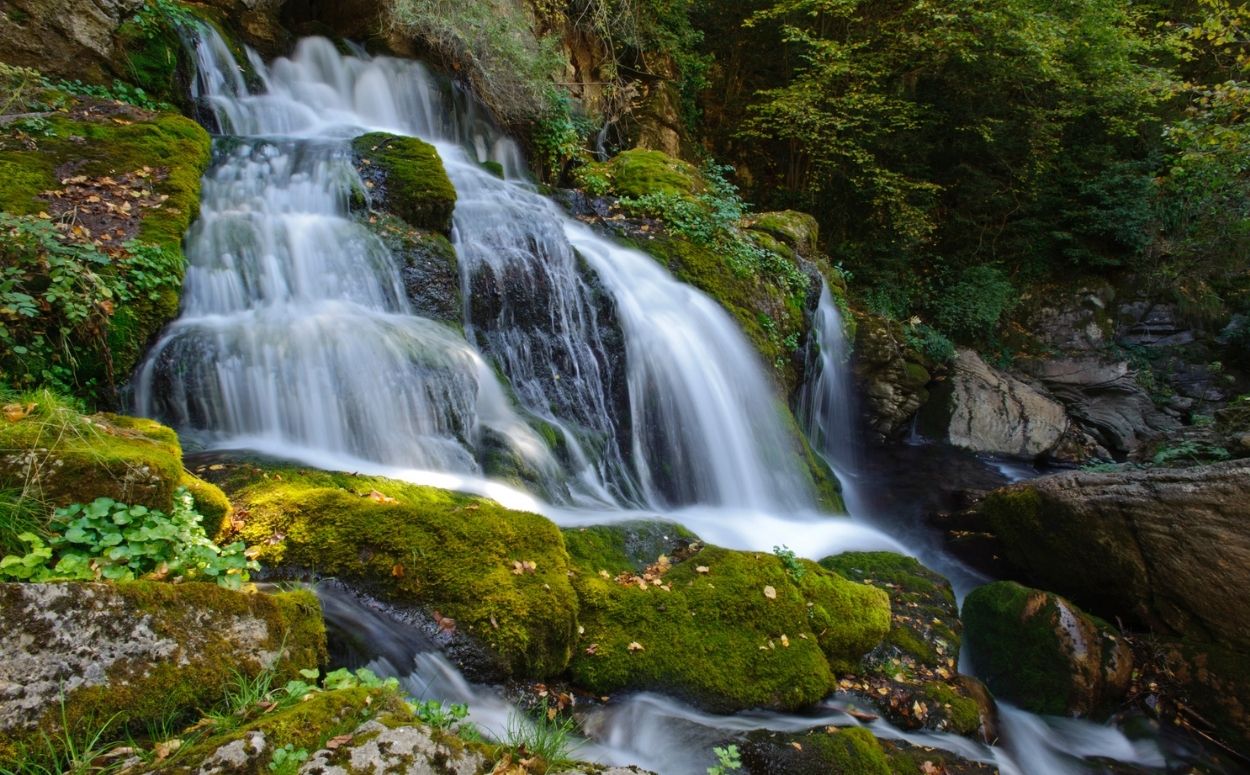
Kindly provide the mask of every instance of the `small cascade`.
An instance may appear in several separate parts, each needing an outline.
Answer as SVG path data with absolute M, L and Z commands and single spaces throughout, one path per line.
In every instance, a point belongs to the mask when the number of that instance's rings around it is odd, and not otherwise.
M 809 376 L 800 390 L 796 415 L 813 447 L 840 471 L 854 471 L 856 450 L 855 399 L 850 372 L 850 347 L 846 337 L 843 318 L 826 281 L 822 277 L 819 303 L 811 321 L 815 347 L 809 346 L 805 372 Z

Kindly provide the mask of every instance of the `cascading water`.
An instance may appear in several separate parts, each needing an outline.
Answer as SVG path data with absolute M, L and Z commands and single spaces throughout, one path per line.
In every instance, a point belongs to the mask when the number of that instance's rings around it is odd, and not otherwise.
M 496 178 L 472 154 L 488 151 L 515 167 L 515 147 L 482 122 L 458 119 L 445 92 L 416 62 L 342 55 L 328 39 L 305 39 L 291 58 L 253 64 L 264 89 L 251 92 L 221 40 L 207 32 L 196 53 L 203 74 L 198 89 L 231 141 L 219 141 L 219 162 L 206 181 L 202 216 L 189 236 L 190 269 L 183 313 L 155 349 L 136 379 L 140 411 L 165 418 L 184 430 L 205 430 L 220 443 L 249 444 L 261 440 L 288 453 L 329 452 L 389 465 L 475 474 L 478 437 L 494 430 L 543 472 L 554 467 L 551 452 L 507 406 L 476 349 L 445 328 L 415 316 L 404 298 L 394 257 L 348 213 L 348 199 L 356 180 L 345 140 L 368 129 L 415 135 L 435 142 L 459 195 L 453 224 L 466 300 L 466 335 L 497 362 L 526 413 L 558 428 L 575 499 L 652 507 L 705 503 L 758 509 L 809 507 L 812 495 L 757 358 L 729 316 L 707 297 L 677 282 L 647 256 L 615 246 L 576 223 L 525 184 Z
M 811 558 L 852 548 L 900 548 L 896 542 L 855 522 L 814 516 L 806 481 L 758 360 L 725 312 L 705 296 L 676 282 L 649 257 L 602 239 L 516 179 L 524 169 L 514 144 L 411 61 L 343 55 L 328 41 L 311 39 L 268 67 L 252 56 L 260 88 L 251 89 L 218 36 L 206 30 L 196 49 L 201 73 L 197 96 L 210 107 L 225 136 L 217 141 L 217 165 L 205 180 L 202 216 L 188 236 L 189 267 L 183 310 L 135 377 L 137 407 L 213 444 L 258 448 L 329 468 L 369 471 L 447 487 L 475 489 L 515 506 L 543 511 L 565 525 L 624 518 L 637 514 L 620 507 L 685 507 L 669 515 L 719 545 L 765 551 L 780 539 Z M 348 195 L 359 185 L 347 141 L 364 130 L 384 130 L 434 140 L 459 193 L 454 234 L 463 272 L 467 336 L 415 315 L 405 297 L 395 257 L 349 214 Z M 805 717 L 775 714 L 709 715 L 654 695 L 640 695 L 593 712 L 585 721 L 596 740 L 576 753 L 608 763 L 644 763 L 665 773 L 701 773 L 710 761 L 709 747 L 741 731 L 858 723 L 832 703 Z M 1150 766 L 1162 764 L 1150 745 L 1134 745 L 1114 729 L 1076 722 L 1048 722 L 1006 707 L 1002 721 L 1008 749 L 985 747 L 951 735 L 919 735 L 915 739 L 1020 773 L 1085 771 L 1072 755 L 1103 755 Z M 362 621 L 358 604 L 326 594 L 326 613 L 369 635 L 369 650 L 390 656 L 377 666 L 405 677 L 412 692 L 469 703 L 487 731 L 500 731 L 511 710 L 497 692 L 467 683 L 450 665 L 410 636 Z M 826 288 L 816 324 L 822 362 L 803 413 L 818 447 L 835 463 L 850 424 L 837 313 Z M 554 509 L 520 493 L 478 484 L 482 436 L 500 438 L 551 479 L 563 467 L 572 501 L 599 503 L 596 514 Z M 508 379 L 525 415 L 554 427 L 563 439 L 559 460 L 523 419 L 481 353 L 488 353 Z M 478 165 L 487 158 L 502 163 L 508 179 L 498 179 Z M 882 737 L 907 737 L 878 722 L 872 731 Z M 753 511 L 749 522 L 724 507 Z

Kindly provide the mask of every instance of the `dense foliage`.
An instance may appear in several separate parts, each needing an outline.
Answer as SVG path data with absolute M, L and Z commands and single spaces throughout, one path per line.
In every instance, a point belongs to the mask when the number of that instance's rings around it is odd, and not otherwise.
M 1236 290 L 1245 273 L 1250 131 L 1245 127 L 1247 10 L 1220 0 L 1165 5 L 1108 0 L 966 0 L 937 4 L 914 0 L 885 4 L 854 0 L 734 0 L 698 3 L 695 16 L 714 61 L 711 89 L 704 92 L 705 142 L 719 156 L 737 164 L 750 196 L 765 206 L 804 209 L 819 217 L 830 252 L 853 271 L 871 307 L 901 320 L 917 316 L 935 329 L 967 342 L 992 335 L 1031 283 L 1081 273 L 1131 272 L 1209 311 L 1243 303 Z

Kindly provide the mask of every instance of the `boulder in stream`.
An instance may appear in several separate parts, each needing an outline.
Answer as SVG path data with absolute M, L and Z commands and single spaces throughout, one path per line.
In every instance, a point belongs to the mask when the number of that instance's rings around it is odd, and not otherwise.
M 1035 712 L 1053 715 L 1095 715 L 1107 709 L 1126 693 L 1132 675 L 1133 659 L 1129 646 L 1112 627 L 1090 616 L 1062 597 L 1004 580 L 979 587 L 967 596 L 963 610 L 969 653 L 994 694 Z

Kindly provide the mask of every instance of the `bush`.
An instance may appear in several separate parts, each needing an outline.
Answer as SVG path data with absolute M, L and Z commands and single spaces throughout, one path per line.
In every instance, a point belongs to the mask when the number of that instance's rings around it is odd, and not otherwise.
M 963 271 L 958 281 L 938 292 L 930 303 L 938 327 L 960 338 L 975 339 L 995 332 L 1004 314 L 1014 306 L 1017 292 L 1002 271 L 994 267 L 982 265 L 972 267 Z

